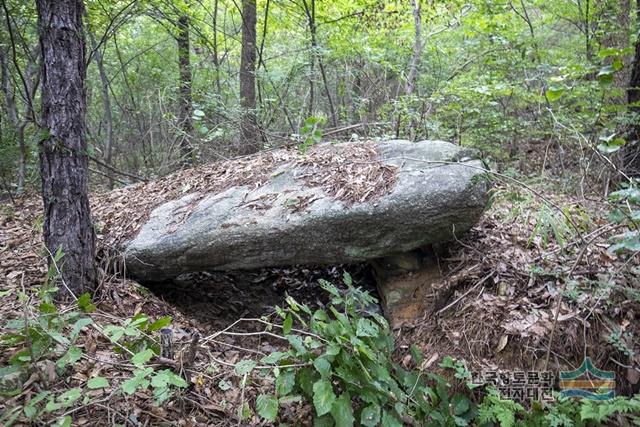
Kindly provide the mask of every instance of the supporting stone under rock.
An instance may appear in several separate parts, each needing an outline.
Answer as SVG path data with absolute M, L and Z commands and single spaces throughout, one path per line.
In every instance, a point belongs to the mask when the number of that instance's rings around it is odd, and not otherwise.
M 419 249 L 413 251 L 396 254 L 373 261 L 372 263 L 383 310 L 393 329 L 399 328 L 406 323 L 420 318 L 427 309 L 429 292 L 433 292 L 432 284 L 442 279 L 442 275 L 436 258 L 431 249 Z

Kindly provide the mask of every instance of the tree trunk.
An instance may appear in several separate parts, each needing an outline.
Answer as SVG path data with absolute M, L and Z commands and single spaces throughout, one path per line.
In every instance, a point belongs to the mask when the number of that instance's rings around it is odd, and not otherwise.
M 405 95 L 407 98 L 407 103 L 411 101 L 410 99 L 413 94 L 418 75 L 418 68 L 423 48 L 422 37 L 422 31 L 421 12 L 419 0 L 411 0 L 413 11 L 415 36 L 414 37 L 413 55 L 409 66 L 409 70 L 405 87 Z M 416 122 L 412 113 L 410 120 L 409 129 L 410 139 L 414 139 Z M 400 138 L 400 133 L 402 118 L 402 113 L 398 113 L 396 128 L 396 138 Z
M 182 134 L 180 137 L 180 150 L 182 163 L 186 165 L 191 164 L 193 160 L 192 148 L 190 142 L 193 133 L 192 112 L 192 82 L 190 56 L 190 40 L 189 31 L 190 21 L 188 15 L 181 15 L 178 21 L 178 31 L 177 36 L 179 71 L 180 78 L 179 87 L 179 113 L 178 117 Z
M 640 175 L 640 38 L 635 43 L 635 53 L 630 75 L 629 86 L 627 92 L 627 98 L 630 110 L 636 117 L 634 123 L 631 127 L 628 136 L 628 141 L 623 154 L 624 160 L 624 167 L 629 175 Z M 636 0 L 636 6 L 637 22 L 640 22 L 640 0 Z
M 330 91 L 323 61 L 321 56 L 318 51 L 317 35 L 316 12 L 315 0 L 311 0 L 309 4 L 304 0 L 303 4 L 307 18 L 311 39 L 311 53 L 310 76 L 310 93 L 309 116 L 313 116 L 313 108 L 314 96 L 313 92 L 314 70 L 315 61 L 317 60 L 321 74 L 325 91 L 329 105 L 332 124 L 336 129 L 338 125 L 336 113 L 332 97 Z
M 96 286 L 96 271 L 94 263 L 95 235 L 91 219 L 88 195 L 88 162 L 85 129 L 86 98 L 84 85 L 85 75 L 85 43 L 82 24 L 83 0 L 37 0 L 38 23 L 40 44 L 42 52 L 43 81 L 42 90 L 42 134 L 40 144 L 40 160 L 44 209 L 44 221 L 43 228 L 45 245 L 53 255 L 60 249 L 64 255 L 58 266 L 61 270 L 65 286 L 61 288 L 63 297 L 70 298 L 69 291 L 77 296 L 86 291 L 94 291 Z M 54 261 L 49 257 L 50 264 Z
M 421 13 L 419 0 L 411 0 L 413 10 L 415 34 L 414 39 L 414 44 L 412 60 L 411 61 L 405 89 L 405 95 L 410 96 L 413 94 L 418 74 L 418 67 L 423 48 L 422 37 L 422 32 Z
M 249 154 L 257 151 L 259 147 L 256 108 L 256 93 L 255 82 L 256 60 L 256 17 L 257 13 L 255 0 L 242 0 L 242 42 L 240 72 L 240 101 L 242 110 L 241 129 L 241 140 L 237 150 L 238 154 Z
M 108 167 L 103 168 L 108 180 L 108 188 L 113 189 L 114 182 L 113 171 L 108 168 L 112 166 L 113 144 L 113 123 L 111 107 L 111 103 L 109 89 L 109 81 L 105 71 L 102 53 L 98 48 L 95 38 L 91 32 L 88 33 L 91 44 L 91 47 L 94 52 L 94 56 L 99 73 L 101 84 L 101 96 L 104 112 L 104 120 L 106 131 L 106 139 L 104 143 L 104 162 Z

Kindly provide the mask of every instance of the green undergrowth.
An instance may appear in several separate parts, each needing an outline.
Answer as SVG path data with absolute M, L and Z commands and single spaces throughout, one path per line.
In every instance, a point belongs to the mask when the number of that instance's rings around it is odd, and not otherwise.
M 344 274 L 345 291 L 322 279 L 319 284 L 332 298 L 327 308 L 315 310 L 288 297 L 286 308 L 277 309 L 282 322 L 277 326 L 289 344 L 288 350 L 273 352 L 258 362 L 262 365 L 272 366 L 272 370 L 254 370 L 273 381 L 273 392 L 259 395 L 255 403 L 255 411 L 268 422 L 276 422 L 287 406 L 304 400 L 313 407 L 314 426 L 400 426 L 404 425 L 451 426 L 479 425 L 484 426 L 585 426 L 600 425 L 610 420 L 640 423 L 640 399 L 619 397 L 605 402 L 564 399 L 555 394 L 555 403 L 535 403 L 526 407 L 518 402 L 504 399 L 492 388 L 481 389 L 470 381 L 471 375 L 463 361 L 446 357 L 440 365 L 440 372 L 451 372 L 446 377 L 425 369 L 406 369 L 395 363 L 391 356 L 394 350 L 393 335 L 386 320 L 380 314 L 366 311 L 375 300 L 367 293 L 353 286 L 351 276 Z M 237 373 L 250 376 L 258 361 L 243 360 L 236 367 Z M 424 359 L 415 347 L 410 350 L 415 365 L 420 367 Z
M 176 390 L 187 387 L 186 380 L 169 369 L 160 369 L 149 366 L 148 362 L 161 351 L 155 333 L 170 324 L 172 318 L 164 317 L 153 321 L 142 313 L 113 324 L 99 325 L 92 317 L 96 309 L 88 293 L 80 296 L 72 306 L 64 310 L 59 309 L 53 299 L 58 290 L 58 268 L 64 256 L 59 250 L 54 257 L 45 282 L 34 296 L 20 290 L 16 297 L 24 303 L 23 317 L 10 320 L 3 325 L 3 333 L 0 337 L 0 348 L 11 353 L 8 363 L 0 367 L 0 397 L 8 399 L 20 396 L 33 378 L 37 379 L 38 385 L 35 392 L 26 402 L 16 398 L 16 404 L 6 407 L 0 418 L 0 425 L 7 426 L 28 423 L 39 424 L 46 421 L 58 426 L 72 426 L 74 408 L 92 405 L 101 399 L 92 396 L 91 391 L 101 390 L 110 393 L 110 399 L 132 395 L 139 391 L 151 389 L 155 405 L 160 405 L 172 397 Z M 96 374 L 72 386 L 63 379 L 73 375 L 75 365 L 83 359 L 91 360 L 85 352 L 80 336 L 89 329 L 109 342 L 115 358 L 126 358 L 128 376 L 116 384 L 112 379 Z M 7 291 L 1 295 L 7 298 L 12 291 Z

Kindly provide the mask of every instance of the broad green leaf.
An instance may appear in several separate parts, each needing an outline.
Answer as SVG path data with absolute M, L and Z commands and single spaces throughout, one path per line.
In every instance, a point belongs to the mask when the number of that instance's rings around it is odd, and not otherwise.
M 379 332 L 379 328 L 375 323 L 370 320 L 366 318 L 360 318 L 357 323 L 356 335 L 359 337 L 373 337 L 377 336 Z
M 313 364 L 315 368 L 320 374 L 323 378 L 330 378 L 331 374 L 331 365 L 329 361 L 325 358 L 323 357 L 319 357 L 314 360 Z
M 152 376 L 151 381 L 151 387 L 158 388 L 167 387 L 168 385 L 172 385 L 184 388 L 188 386 L 186 382 L 183 378 L 172 371 L 167 369 L 162 370 L 158 371 Z
M 562 87 L 552 86 L 546 91 L 546 96 L 549 101 L 552 102 L 556 101 L 561 98 L 565 91 L 565 88 Z
M 290 313 L 288 313 L 283 323 L 283 333 L 284 335 L 288 335 L 291 331 L 293 323 L 293 319 Z
M 232 388 L 232 384 L 225 380 L 221 379 L 218 384 L 218 386 L 222 391 L 226 391 Z
M 336 399 L 336 395 L 334 394 L 331 382 L 329 380 L 321 379 L 314 383 L 313 388 L 313 403 L 316 410 L 317 415 L 321 416 L 330 412 L 333 404 Z
M 257 364 L 255 361 L 247 359 L 246 359 L 239 362 L 235 365 L 235 373 L 239 376 L 244 376 L 245 374 L 249 374 L 255 367 Z
M 351 399 L 348 393 L 346 392 L 339 396 L 333 403 L 330 411 L 335 421 L 337 427 L 349 427 L 354 425 L 355 419 L 353 413 L 353 408 L 351 403 Z
M 388 411 L 384 410 L 383 413 L 381 422 L 381 426 L 384 427 L 403 427 L 403 426 L 402 422 L 397 419 L 393 414 Z M 433 411 L 436 412 L 437 414 L 437 411 Z
M 289 394 L 293 389 L 295 385 L 295 381 L 296 373 L 294 369 L 288 369 L 283 371 L 277 376 L 276 381 L 276 391 L 278 396 L 283 396 Z
M 124 381 L 121 386 L 122 390 L 126 393 L 132 395 L 138 388 L 142 389 L 146 389 L 150 383 L 147 377 L 153 372 L 153 368 L 146 368 L 144 369 L 140 369 L 134 372 L 134 376 L 128 380 Z
M 165 316 L 158 319 L 152 323 L 147 327 L 147 331 L 152 332 L 154 332 L 159 330 L 167 326 L 171 323 L 173 317 L 169 316 Z
M 52 426 L 57 427 L 71 427 L 72 423 L 72 417 L 68 415 L 63 417 L 58 418 Z
M 597 146 L 598 150 L 606 154 L 612 153 L 617 151 L 627 143 L 623 138 L 613 138 L 615 139 L 608 140 L 602 143 Z
M 263 418 L 271 422 L 275 421 L 278 413 L 278 400 L 275 396 L 271 395 L 266 395 L 262 394 L 257 397 L 256 402 L 256 410 L 259 415 Z
M 103 377 L 98 376 L 90 379 L 87 383 L 87 387 L 90 389 L 96 389 L 105 388 L 109 387 L 109 383 L 107 379 Z
M 278 352 L 276 351 L 266 356 L 261 359 L 261 363 L 266 364 L 274 364 L 278 362 L 282 359 L 287 356 L 287 353 L 282 352 Z
M 56 363 L 57 367 L 62 370 L 68 366 L 73 364 L 80 360 L 82 356 L 82 350 L 75 346 L 71 346 L 67 351 Z
M 301 356 L 307 353 L 308 353 L 303 343 L 303 341 L 300 336 L 296 335 L 289 335 L 285 337 L 287 338 L 287 340 L 291 345 L 295 351 L 297 356 Z
M 152 349 L 146 349 L 137 353 L 133 356 L 131 360 L 133 364 L 137 366 L 141 366 L 143 365 L 150 360 L 155 354 Z
M 362 425 L 369 427 L 377 426 L 380 422 L 380 412 L 381 410 L 378 404 L 373 403 L 363 409 L 361 413 L 361 417 L 360 421 Z

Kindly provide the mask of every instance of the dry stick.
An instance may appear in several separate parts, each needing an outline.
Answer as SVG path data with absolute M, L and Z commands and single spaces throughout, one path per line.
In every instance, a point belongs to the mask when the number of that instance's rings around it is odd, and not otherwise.
M 199 340 L 200 340 L 200 334 L 196 331 L 193 336 L 190 344 L 188 350 L 187 348 L 186 360 L 183 360 L 183 367 L 185 378 L 186 376 L 187 383 L 191 384 L 192 383 L 191 379 L 191 375 L 189 369 L 193 367 L 197 353 Z
M 496 271 L 495 269 L 485 276 L 474 285 L 470 288 L 462 295 L 454 301 L 436 312 L 436 317 L 442 313 L 450 308 L 455 305 L 463 299 L 470 293 L 482 284 L 492 277 Z
M 147 182 L 148 180 L 142 177 L 126 172 L 117 169 L 112 166 L 107 164 L 96 158 L 94 156 L 88 155 L 88 158 L 93 161 L 100 166 L 104 167 L 117 174 L 128 177 L 134 179 L 138 181 Z
M 565 280 L 562 287 L 558 291 L 556 298 L 556 306 L 554 314 L 554 318 L 545 359 L 544 370 L 547 371 L 550 358 L 552 345 L 557 325 L 564 292 L 567 285 L 567 280 Z M 567 279 L 568 279 L 572 276 L 587 250 L 590 245 L 603 233 L 609 229 L 605 228 L 600 231 L 599 233 L 594 236 L 584 245 L 567 275 Z
M 241 389 L 240 404 L 238 414 L 238 422 L 237 426 L 240 427 L 243 418 L 244 394 L 245 396 L 246 383 L 248 374 L 246 373 L 245 372 L 241 385 Z

